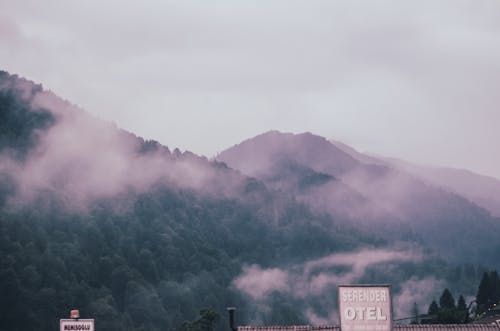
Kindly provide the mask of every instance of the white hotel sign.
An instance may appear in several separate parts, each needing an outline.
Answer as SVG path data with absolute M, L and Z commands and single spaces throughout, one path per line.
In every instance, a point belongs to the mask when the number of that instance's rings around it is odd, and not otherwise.
M 341 285 L 339 288 L 339 308 L 341 331 L 392 331 L 392 305 L 389 285 Z

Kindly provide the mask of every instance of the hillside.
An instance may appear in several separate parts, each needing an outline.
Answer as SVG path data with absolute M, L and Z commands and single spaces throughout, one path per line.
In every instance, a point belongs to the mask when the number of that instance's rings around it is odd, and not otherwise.
M 184 321 L 197 319 L 199 310 L 209 308 L 219 315 L 219 329 L 225 328 L 225 306 L 238 306 L 241 323 L 294 324 L 336 320 L 331 314 L 337 304 L 335 288 L 341 282 L 378 282 L 394 284 L 395 299 L 399 302 L 397 314 L 405 316 L 414 302 L 426 303 L 445 283 L 466 293 L 475 292 L 468 284 L 475 284 L 482 270 L 474 260 L 468 266 L 448 264 L 425 245 L 419 237 L 406 228 L 404 237 L 387 236 L 384 231 L 360 226 L 348 213 L 327 213 L 301 200 L 298 193 L 332 185 L 350 193 L 346 201 L 370 203 L 367 197 L 344 182 L 343 176 L 359 163 L 322 139 L 308 135 L 321 143 L 316 151 L 307 151 L 293 162 L 282 157 L 289 170 L 282 172 L 281 164 L 263 180 L 252 178 L 219 162 L 143 139 L 98 119 L 32 82 L 0 71 L 0 294 L 0 326 L 1 330 L 56 329 L 59 318 L 67 316 L 69 309 L 79 308 L 83 317 L 96 318 L 96 329 L 119 330 L 187 330 Z M 295 149 L 293 142 L 285 152 L 292 153 Z M 314 159 L 315 168 L 304 165 Z M 408 288 L 423 289 L 409 294 Z M 331 159 L 320 154 L 327 150 Z
M 306 301 L 292 308 L 287 300 L 278 302 L 264 310 L 247 297 L 245 282 L 248 270 L 263 270 L 298 265 L 338 253 L 386 247 L 385 241 L 326 215 L 317 214 L 290 197 L 268 189 L 263 183 L 242 175 L 220 163 L 145 140 L 97 119 L 38 85 L 14 75 L 0 71 L 0 292 L 0 324 L 3 330 L 53 330 L 71 308 L 80 308 L 83 317 L 96 318 L 96 328 L 114 330 L 141 330 L 180 329 L 183 321 L 195 319 L 202 308 L 212 308 L 225 318 L 225 306 L 236 305 L 244 311 L 241 317 L 250 320 L 264 319 L 278 323 L 308 319 L 306 312 L 310 304 Z M 407 263 L 403 273 L 393 277 L 394 281 L 414 274 L 420 260 L 400 256 L 383 258 L 385 264 Z M 257 281 L 254 286 L 264 287 L 263 296 L 269 301 L 277 295 L 291 296 Z M 445 264 L 434 259 L 434 267 L 448 270 Z M 427 270 L 419 270 L 416 274 L 427 275 Z M 380 271 L 371 274 L 381 277 L 384 273 Z M 317 301 L 326 300 L 312 296 Z
M 389 163 L 398 168 L 410 173 L 447 190 L 456 193 L 465 197 L 476 204 L 486 209 L 495 217 L 500 218 L 500 180 L 495 178 L 474 173 L 468 170 L 440 167 L 421 166 L 394 159 L 386 159 Z
M 456 193 L 466 198 L 490 212 L 495 217 L 500 217 L 500 180 L 492 177 L 478 174 L 468 170 L 442 167 L 417 165 L 400 159 L 384 157 L 376 157 L 364 154 L 357 151 L 351 147 L 337 141 L 331 140 L 334 145 L 362 163 L 369 164 L 385 165 L 413 175 L 436 186 L 440 187 L 452 193 Z
M 347 146 L 337 146 L 321 137 L 308 133 L 294 135 L 272 131 L 245 141 L 221 153 L 216 159 L 248 175 L 253 176 L 271 186 L 294 195 L 317 211 L 322 211 L 356 221 L 362 227 L 368 226 L 373 232 L 382 227 L 382 233 L 387 231 L 389 240 L 407 239 L 408 235 L 420 238 L 428 245 L 447 258 L 460 262 L 474 261 L 494 264 L 498 262 L 500 247 L 497 239 L 500 232 L 500 221 L 492 217 L 488 211 L 456 193 L 450 192 L 400 169 L 395 168 L 381 161 L 358 154 Z

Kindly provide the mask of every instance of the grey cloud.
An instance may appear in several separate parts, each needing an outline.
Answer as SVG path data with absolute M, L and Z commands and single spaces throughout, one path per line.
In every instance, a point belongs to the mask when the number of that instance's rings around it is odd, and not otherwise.
M 373 265 L 379 264 L 401 262 L 419 262 L 422 258 L 422 254 L 408 251 L 402 251 L 383 249 L 365 249 L 360 251 L 334 254 L 321 258 L 294 265 L 278 268 L 272 268 L 264 269 L 257 265 L 245 266 L 239 276 L 233 280 L 233 286 L 253 300 L 262 310 L 268 309 L 267 300 L 274 291 L 289 295 L 293 298 L 300 299 L 304 306 L 304 315 L 314 324 L 326 324 L 335 320 L 337 316 L 333 312 L 327 317 L 318 314 L 309 303 L 312 298 L 323 298 L 333 287 L 343 284 L 356 284 Z M 406 289 L 397 297 L 402 306 L 398 313 L 404 314 L 408 304 L 412 300 L 422 303 L 433 293 L 434 288 L 426 285 L 433 284 L 438 284 L 438 282 L 430 279 L 411 279 L 407 281 L 408 288 L 415 288 L 419 285 L 426 286 L 425 291 L 420 290 L 410 295 Z

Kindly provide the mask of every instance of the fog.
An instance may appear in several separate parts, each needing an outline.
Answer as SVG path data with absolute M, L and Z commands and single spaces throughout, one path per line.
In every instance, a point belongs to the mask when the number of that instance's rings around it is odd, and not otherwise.
M 15 81 L 15 90 L 20 91 L 21 97 L 30 102 L 32 112 L 50 111 L 55 120 L 49 128 L 36 131 L 37 143 L 23 161 L 17 160 L 5 153 L 1 156 L 0 170 L 14 178 L 16 185 L 16 195 L 10 199 L 10 205 L 27 204 L 32 202 L 40 196 L 47 193 L 54 194 L 69 208 L 82 210 L 98 199 L 112 197 L 128 191 L 139 193 L 148 191 L 155 184 L 168 184 L 178 188 L 193 189 L 205 194 L 232 195 L 243 182 L 244 178 L 229 170 L 225 171 L 214 167 L 207 159 L 188 153 L 181 154 L 178 150 L 172 153 L 164 146 L 152 151 L 140 152 L 144 141 L 132 134 L 117 128 L 114 124 L 106 122 L 91 115 L 69 103 L 62 100 L 49 91 L 33 91 L 31 83 L 21 79 Z M 222 171 L 224 171 L 225 182 L 218 180 Z
M 241 142 L 218 155 L 217 159 L 242 172 L 248 176 L 254 176 L 262 180 L 271 187 L 284 192 L 294 194 L 298 199 L 307 203 L 316 210 L 325 211 L 335 216 L 345 216 L 351 219 L 367 222 L 374 220 L 397 221 L 408 221 L 413 208 L 415 199 L 425 197 L 429 192 L 434 194 L 440 189 L 427 184 L 410 174 L 400 171 L 381 161 L 377 164 L 366 163 L 361 161 L 340 149 L 323 137 L 310 133 L 294 134 L 271 131 Z
M 264 312 L 270 309 L 271 296 L 277 292 L 288 296 L 289 300 L 298 299 L 297 303 L 311 323 L 315 325 L 330 324 L 338 321 L 336 295 L 336 289 L 338 285 L 360 283 L 375 266 L 384 266 L 389 274 L 391 268 L 397 268 L 398 263 L 420 263 L 423 259 L 422 253 L 395 249 L 364 249 L 359 251 L 333 254 L 299 264 L 288 265 L 279 267 L 263 268 L 257 265 L 248 265 L 244 266 L 240 275 L 233 281 L 234 287 L 243 293 L 258 307 L 260 312 Z M 396 319 L 409 316 L 413 304 L 417 303 L 421 309 L 425 310 L 435 294 L 443 285 L 442 281 L 432 278 L 421 278 L 411 277 L 400 284 L 401 291 L 394 293 L 395 313 Z M 324 311 L 320 312 L 316 310 L 315 300 L 322 302 L 321 306 L 329 313 L 325 316 Z

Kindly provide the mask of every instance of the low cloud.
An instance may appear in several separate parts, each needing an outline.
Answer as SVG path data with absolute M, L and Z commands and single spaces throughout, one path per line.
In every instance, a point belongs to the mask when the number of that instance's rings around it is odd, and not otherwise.
M 309 321 L 312 325 L 326 325 L 330 324 L 333 319 L 334 321 L 336 317 L 330 316 L 330 315 L 326 317 L 322 317 L 315 313 L 316 312 L 312 309 L 310 308 L 306 310 L 305 315 Z
M 223 184 L 218 180 L 221 170 L 214 167 L 205 159 L 189 153 L 173 152 L 161 147 L 146 152 L 142 150 L 144 141 L 134 135 L 119 129 L 113 124 L 97 119 L 80 109 L 58 98 L 50 92 L 33 90 L 33 83 L 21 79 L 15 79 L 15 85 L 2 84 L 1 89 L 12 88 L 19 92 L 18 97 L 31 105 L 32 111 L 48 110 L 56 120 L 49 128 L 36 132 L 37 143 L 22 162 L 14 159 L 5 154 L 0 156 L 2 160 L 0 171 L 9 174 L 16 184 L 16 195 L 10 199 L 11 204 L 25 204 L 48 192 L 55 194 L 69 207 L 76 209 L 83 209 L 98 198 L 111 197 L 129 190 L 140 192 L 146 191 L 156 184 L 161 183 L 192 189 L 207 193 L 229 194 L 242 183 L 243 178 L 228 173 Z
M 414 305 L 416 303 L 420 314 L 426 313 L 428 306 L 432 300 L 435 293 L 445 287 L 443 280 L 438 280 L 432 277 L 422 279 L 412 278 L 399 285 L 401 286 L 401 291 L 398 295 L 394 296 L 394 314 L 399 317 L 408 317 Z
M 336 305 L 336 301 L 328 293 L 335 292 L 336 286 L 343 284 L 353 284 L 361 282 L 372 267 L 376 265 L 396 263 L 419 262 L 423 258 L 421 254 L 405 251 L 394 251 L 386 249 L 365 249 L 360 251 L 334 254 L 321 258 L 281 268 L 274 268 L 264 269 L 257 265 L 248 266 L 244 267 L 241 274 L 233 281 L 233 286 L 252 299 L 255 304 L 267 310 L 267 301 L 272 293 L 276 292 L 287 295 L 293 300 L 299 300 L 303 305 L 303 313 L 310 323 L 317 325 L 326 324 L 336 320 L 338 315 L 332 310 Z M 421 280 L 412 278 L 403 284 L 404 291 L 396 297 L 402 307 L 395 313 L 404 315 L 410 309 L 413 302 L 424 303 L 433 292 L 433 289 L 440 283 L 432 279 L 425 279 Z M 325 311 L 318 312 L 312 302 L 319 300 L 331 310 L 325 315 Z M 417 290 L 421 286 L 426 290 Z
M 267 269 L 263 269 L 256 265 L 252 265 L 243 267 L 243 274 L 234 280 L 234 285 L 239 289 L 249 295 L 253 300 L 262 300 L 269 294 L 274 291 L 287 292 L 290 290 L 289 284 L 288 273 L 278 268 Z
M 327 271 L 322 271 L 316 276 L 310 277 L 311 281 L 309 289 L 313 294 L 320 294 L 327 286 L 351 283 L 362 277 L 369 266 L 389 262 L 394 262 L 415 261 L 420 259 L 421 257 L 411 253 L 386 250 L 364 250 L 352 253 L 334 254 L 317 260 L 311 261 L 305 264 L 304 275 L 312 275 L 315 270 L 323 270 L 330 267 L 341 266 L 348 267 L 349 271 L 341 274 L 333 274 Z

